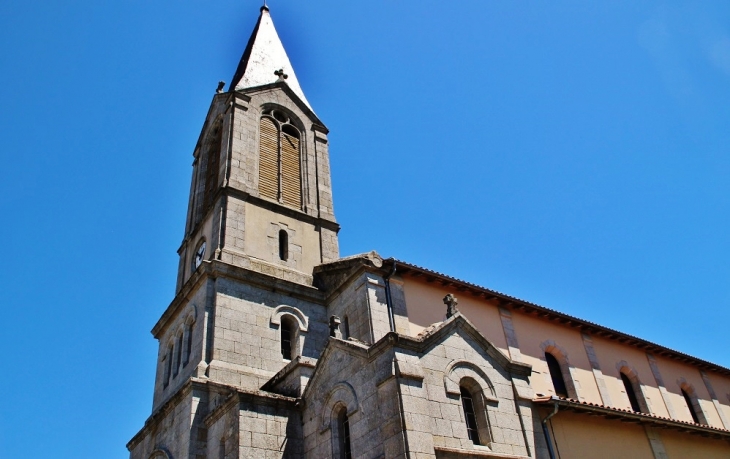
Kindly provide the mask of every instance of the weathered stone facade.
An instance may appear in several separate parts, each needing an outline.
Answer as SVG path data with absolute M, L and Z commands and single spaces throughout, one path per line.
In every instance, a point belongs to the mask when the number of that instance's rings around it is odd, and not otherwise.
M 265 6 L 229 90 L 215 94 L 194 154 L 193 175 L 185 234 L 181 247 L 176 296 L 151 332 L 160 344 L 151 417 L 127 445 L 132 459 L 345 458 L 460 458 L 685 457 L 683 451 L 702 451 L 697 457 L 725 457 L 729 453 L 730 371 L 526 302 L 393 259 L 384 260 L 375 252 L 340 259 L 330 177 L 327 129 L 305 101 Z M 288 177 L 283 155 L 284 131 L 263 140 L 262 119 L 285 119 L 298 143 L 300 177 Z M 300 185 L 301 205 L 282 199 L 284 178 Z M 262 192 L 260 168 L 270 167 L 268 179 L 278 186 L 278 200 Z M 262 166 L 265 148 L 277 165 Z M 637 399 L 633 411 L 626 409 L 630 391 Z M 700 416 L 695 423 L 687 422 L 688 413 Z M 677 388 L 668 380 L 679 373 Z M 702 444 L 689 434 L 703 435 Z M 662 435 L 668 429 L 680 436 Z

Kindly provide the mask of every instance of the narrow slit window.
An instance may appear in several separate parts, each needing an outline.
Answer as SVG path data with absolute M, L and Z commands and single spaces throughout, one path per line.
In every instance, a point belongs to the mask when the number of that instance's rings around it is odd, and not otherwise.
M 288 232 L 283 229 L 279 231 L 279 258 L 283 261 L 287 261 L 289 256 L 289 249 Z
M 292 349 L 293 327 L 289 320 L 282 320 L 281 325 L 281 352 L 283 359 L 288 360 L 292 360 Z
M 168 386 L 170 381 L 172 370 L 173 348 L 172 346 L 168 346 L 167 354 L 166 355 L 165 370 L 163 386 L 166 387 Z
M 352 454 L 350 440 L 350 434 L 349 419 L 346 412 L 346 410 L 343 406 L 338 415 L 338 426 L 340 453 L 340 459 L 352 459 Z
M 206 171 L 204 195 L 204 209 L 212 204 L 216 189 L 218 184 L 221 149 L 222 133 L 222 124 L 220 121 L 213 129 L 209 136 L 206 149 L 207 160 L 206 165 Z
M 345 315 L 342 322 L 343 326 L 343 339 L 347 340 L 350 336 L 349 324 L 349 320 L 347 315 Z
M 193 329 L 193 323 L 189 323 L 187 329 L 187 339 L 184 365 L 188 365 L 187 364 L 190 360 L 192 351 Z
M 564 380 L 561 366 L 555 356 L 548 352 L 545 352 L 545 357 L 548 367 L 556 395 L 558 396 L 567 398 L 568 394 L 567 387 Z
M 636 412 L 641 412 L 640 405 L 632 382 L 629 378 L 625 373 L 621 372 L 621 378 L 625 388 L 626 393 L 629 399 L 632 410 Z
M 688 392 L 684 389 L 681 389 L 682 394 L 684 398 L 691 415 L 694 422 L 698 424 L 700 423 L 699 417 L 696 411 L 691 397 Z
M 182 332 L 178 337 L 176 345 L 176 355 L 173 370 L 173 376 L 177 376 L 179 369 L 181 361 L 182 353 Z
M 477 423 L 473 400 L 471 393 L 463 386 L 460 388 L 462 405 L 469 439 L 476 445 L 481 445 L 479 436 Z

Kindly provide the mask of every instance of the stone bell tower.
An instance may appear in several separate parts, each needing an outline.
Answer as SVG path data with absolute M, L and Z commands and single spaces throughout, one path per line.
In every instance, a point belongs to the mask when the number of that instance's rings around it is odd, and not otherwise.
M 313 284 L 313 268 L 338 259 L 338 225 L 334 216 L 329 162 L 327 130 L 306 99 L 272 21 L 268 8 L 264 5 L 227 92 L 220 82 L 193 152 L 193 170 L 184 236 L 178 252 L 180 257 L 175 297 L 151 331 L 159 344 L 152 412 L 145 425 L 127 445 L 133 459 L 168 458 L 240 457 L 232 452 L 247 441 L 237 434 L 239 420 L 270 416 L 278 439 L 287 439 L 285 447 L 277 440 L 272 448 L 288 457 L 298 457 L 300 433 L 289 431 L 301 425 L 293 400 L 259 390 L 264 383 L 297 357 L 316 356 L 328 337 L 327 318 L 323 295 Z M 237 402 L 235 409 L 226 408 L 234 397 Z M 291 343 L 287 352 L 282 351 L 282 342 Z
M 313 266 L 338 258 L 337 226 L 333 210 L 327 138 L 328 130 L 315 114 L 303 93 L 287 55 L 275 29 L 267 7 L 262 7 L 259 19 L 246 47 L 228 90 L 224 92 L 221 84 L 213 100 L 194 151 L 193 173 L 184 238 L 179 250 L 180 258 L 177 291 L 181 289 L 203 260 L 216 260 L 264 273 L 277 273 L 284 278 L 310 283 Z

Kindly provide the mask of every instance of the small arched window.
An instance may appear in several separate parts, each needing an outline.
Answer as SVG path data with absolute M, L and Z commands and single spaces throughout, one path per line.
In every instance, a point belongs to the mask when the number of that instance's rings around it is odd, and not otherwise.
M 163 380 L 163 387 L 167 387 L 169 384 L 172 372 L 172 368 L 173 352 L 173 347 L 172 343 L 168 346 L 165 361 L 165 368 Z
M 302 204 L 300 151 L 300 132 L 292 123 L 291 118 L 285 113 L 280 110 L 269 109 L 265 111 L 260 121 L 259 164 L 259 193 L 264 197 L 275 200 L 290 207 L 301 208 Z
M 485 387 L 490 387 L 487 381 L 478 382 L 469 375 L 460 379 L 459 384 L 459 389 L 465 426 L 469 440 L 475 445 L 483 445 L 488 446 L 492 440 L 490 422 L 488 412 L 488 401 L 485 395 Z
M 295 325 L 293 320 L 289 317 L 283 316 L 281 322 L 281 353 L 284 360 L 292 360 L 292 356 L 296 354 L 295 344 L 297 327 Z
M 556 357 L 549 352 L 545 352 L 545 357 L 548 367 L 555 392 L 557 396 L 564 397 L 569 397 L 567 387 L 564 380 L 561 366 Z
M 476 413 L 474 405 L 474 400 L 469 390 L 462 386 L 460 388 L 462 405 L 469 439 L 476 445 L 481 445 L 479 434 L 479 430 L 477 422 Z
M 282 228 L 279 232 L 279 258 L 283 261 L 287 261 L 289 256 L 289 241 L 288 232 Z
M 630 404 L 633 411 L 637 412 L 641 412 L 641 409 L 637 395 L 634 385 L 630 379 L 628 375 L 621 371 L 620 375 L 627 395 L 629 399 Z
M 696 410 L 695 404 L 693 403 L 693 399 L 686 389 L 681 387 L 681 391 L 692 418 L 695 423 L 700 424 L 700 419 Z
M 339 459 L 352 459 L 349 418 L 348 418 L 346 407 L 341 406 L 337 414 L 337 441 L 339 448 Z
M 182 352 L 182 344 L 183 336 L 181 331 L 177 338 L 175 360 L 173 363 L 173 377 L 178 375 L 181 362 Z
M 193 329 L 195 323 L 191 322 L 187 324 L 187 333 L 186 331 L 187 336 L 186 347 L 185 358 L 183 366 L 185 366 L 190 360 L 192 351 Z

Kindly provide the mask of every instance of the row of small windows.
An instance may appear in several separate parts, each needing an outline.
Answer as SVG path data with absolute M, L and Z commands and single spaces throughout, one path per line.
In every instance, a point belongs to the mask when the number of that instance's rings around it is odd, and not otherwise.
M 196 153 L 196 159 L 194 165 L 190 212 L 187 230 L 191 230 L 197 226 L 207 211 L 212 205 L 217 194 L 219 181 L 222 149 L 222 118 L 218 118 L 211 126 L 207 133 L 204 141 L 199 152 Z
M 492 442 L 489 433 L 489 418 L 480 387 L 469 378 L 464 378 L 461 382 L 459 387 L 464 418 L 464 424 L 469 440 L 475 445 L 487 445 Z M 342 406 L 338 411 L 336 429 L 333 433 L 336 437 L 334 444 L 337 448 L 333 456 L 342 459 L 348 459 L 352 457 L 349 424 L 346 408 Z M 555 356 L 546 352 L 546 359 L 549 363 L 549 367 L 554 384 L 562 388 L 560 395 L 567 397 L 567 388 L 560 369 L 560 364 Z M 642 412 L 634 388 L 634 384 L 626 373 L 621 372 L 621 378 L 623 382 L 633 410 L 637 412 Z M 700 423 L 701 421 L 693 407 L 695 403 L 684 387 L 681 391 L 695 423 Z
M 627 370 L 623 369 L 620 372 L 620 377 L 630 404 L 632 411 L 639 413 L 644 413 L 649 414 L 649 410 L 641 390 L 641 385 L 636 377 L 627 373 Z M 569 393 L 565 378 L 564 366 L 559 362 L 557 357 L 550 352 L 545 352 L 544 356 L 548 367 L 554 391 L 557 396 L 567 398 L 576 397 L 576 395 Z M 681 387 L 680 390 L 692 418 L 695 423 L 702 424 L 706 423 L 701 413 L 696 395 L 691 389 Z
M 302 207 L 300 147 L 300 133 L 286 114 L 278 110 L 266 110 L 260 120 L 259 165 L 259 192 L 261 196 L 277 201 L 285 205 L 299 209 Z
M 170 343 L 167 348 L 164 359 L 163 387 L 166 388 L 170 383 L 189 362 L 192 354 L 192 338 L 194 327 L 194 322 L 189 322 L 177 335 Z

